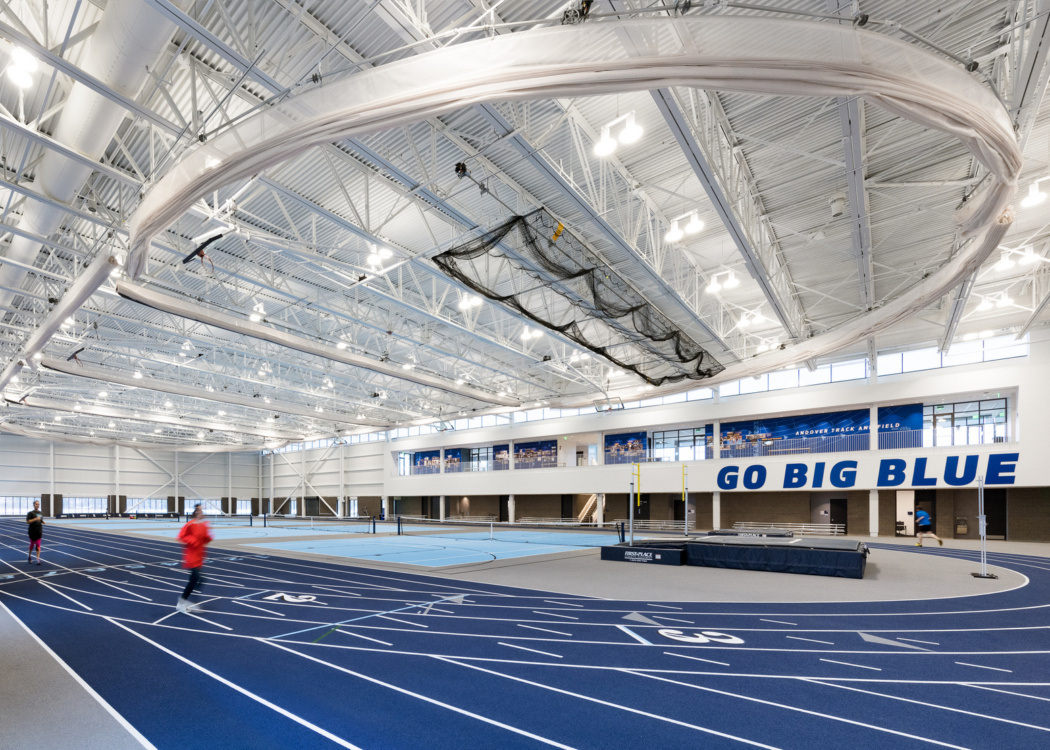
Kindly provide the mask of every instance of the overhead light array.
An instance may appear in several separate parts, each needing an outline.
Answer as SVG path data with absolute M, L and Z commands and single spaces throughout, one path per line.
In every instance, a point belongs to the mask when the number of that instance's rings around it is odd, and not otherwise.
M 711 276 L 710 280 L 705 289 L 705 291 L 714 295 L 723 289 L 732 289 L 739 286 L 740 281 L 733 270 L 728 270 L 719 272 Z M 719 277 L 725 277 L 723 281 L 719 282 Z
M 33 75 L 38 69 L 38 62 L 32 54 L 20 47 L 15 46 L 12 50 L 9 64 L 6 70 L 9 79 L 19 90 L 25 90 L 31 87 L 33 83 Z
M 627 145 L 635 143 L 640 139 L 644 132 L 643 128 L 636 122 L 634 109 L 602 126 L 600 139 L 594 146 L 594 154 L 600 157 L 610 156 L 621 143 Z M 615 139 L 611 135 L 612 128 L 622 122 L 624 126 Z
M 678 242 L 688 235 L 694 235 L 702 231 L 705 225 L 703 221 L 699 218 L 698 211 L 694 210 L 672 219 L 670 227 L 664 236 L 665 242 L 670 243 Z M 688 221 L 683 228 L 680 223 L 688 218 Z

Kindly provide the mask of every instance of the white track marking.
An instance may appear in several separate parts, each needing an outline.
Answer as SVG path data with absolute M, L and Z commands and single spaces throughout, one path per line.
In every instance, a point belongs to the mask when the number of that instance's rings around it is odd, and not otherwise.
M 350 631 L 343 630 L 340 628 L 336 628 L 336 632 L 346 635 L 352 636 L 377 643 L 387 646 L 392 646 L 392 644 L 381 640 Z
M 305 584 L 313 588 L 322 589 L 337 593 L 343 595 L 356 597 L 360 597 L 362 594 L 342 590 L 327 586 L 320 585 L 316 584 Z
M 213 626 L 221 628 L 228 631 L 232 631 L 232 628 L 212 621 L 195 614 L 191 611 L 185 609 L 182 613 L 192 617 Z
M 681 610 L 684 608 L 680 607 L 663 604 L 649 603 L 648 606 L 666 608 L 666 609 Z
M 877 671 L 882 671 L 881 668 L 855 664 L 844 662 L 821 658 L 820 661 L 842 665 Z
M 652 615 L 652 619 L 657 620 L 669 622 L 681 623 L 688 624 L 692 624 L 693 620 L 686 620 L 664 616 Z
M 4 604 L 0 601 L 0 607 L 32 637 L 36 643 L 50 655 L 55 661 L 60 666 L 128 732 L 141 746 L 150 750 L 157 750 L 155 746 L 149 741 L 71 668 L 42 640 L 31 630 Z
M 378 615 L 378 618 L 412 626 L 423 628 L 429 628 L 429 626 L 424 624 L 416 623 L 399 619 L 385 615 Z
M 126 626 L 116 620 L 106 617 L 107 621 L 128 632 L 178 660 L 268 708 L 305 727 L 349 750 L 362 750 L 358 747 L 333 734 L 248 690 L 232 682 Z
M 1007 669 L 999 668 L 973 664 L 961 662 L 956 661 L 955 663 L 959 665 L 1004 672 L 1007 673 L 1011 673 L 1014 671 Z
M 627 627 L 619 624 L 615 626 L 624 632 L 634 639 L 638 641 L 644 645 L 653 645 L 653 644 L 640 635 L 634 632 Z
M 151 598 L 127 590 L 114 584 L 105 581 L 99 578 L 93 576 L 89 576 L 89 579 L 98 583 L 114 588 L 132 596 L 148 601 L 153 602 Z
M 547 615 L 559 617 L 567 619 L 575 620 L 579 620 L 580 618 L 556 613 L 539 611 L 532 611 L 536 614 Z
M 95 611 L 89 606 L 82 603 L 58 590 L 57 587 L 53 586 L 42 580 L 37 581 L 52 591 L 62 596 L 88 611 Z
M 176 609 L 168 614 L 163 616 L 151 624 L 155 625 L 159 624 L 165 620 L 177 614 L 181 613 L 181 610 Z
M 693 684 L 625 668 L 623 672 L 646 678 L 725 696 L 736 698 L 746 701 L 788 710 L 804 714 L 874 730 L 957 750 L 970 750 L 963 747 L 900 731 L 874 725 L 842 717 L 744 695 Z
M 667 655 L 703 662 L 724 666 L 728 667 L 730 664 L 722 662 L 711 660 L 701 658 L 673 652 L 662 652 Z
M 785 636 L 785 638 L 816 643 L 827 645 L 834 645 L 834 643 L 825 641 L 818 640 L 799 637 L 791 636 Z
M 927 701 L 921 701 L 848 686 L 835 683 L 827 683 L 817 679 L 805 679 L 804 681 L 825 686 L 871 695 L 887 699 L 920 705 L 926 708 L 933 708 L 983 719 L 1005 723 L 1046 732 L 1050 732 L 1050 728 L 1046 727 L 1012 720 L 990 715 L 950 707 Z
M 506 679 L 608 707 L 625 711 L 634 714 L 720 737 L 741 742 L 752 746 L 774 750 L 780 750 L 772 746 L 674 719 L 627 706 L 581 694 L 481 667 L 477 665 L 462 662 L 452 658 L 440 656 L 433 657 L 447 663 L 497 676 Z
M 585 605 L 577 604 L 573 603 L 556 601 L 548 600 L 542 600 L 546 603 L 550 603 L 562 606 L 569 606 L 573 607 L 584 608 Z
M 403 688 L 322 660 L 316 657 L 305 654 L 270 640 L 257 639 L 261 642 L 308 660 L 321 664 L 366 681 L 381 686 L 454 712 L 538 741 L 565 750 L 575 750 L 569 746 L 504 723 Z
M 377 617 L 396 613 L 423 606 L 430 602 L 423 602 L 391 610 L 377 612 L 373 612 L 357 617 L 335 623 L 326 623 L 279 635 L 270 636 L 271 639 L 282 638 L 328 627 L 333 627 L 363 620 L 373 617 Z M 460 600 L 463 594 L 455 594 L 455 595 L 444 597 L 432 603 L 437 603 L 453 600 Z
M 432 612 L 439 612 L 445 614 L 455 614 L 455 612 L 448 610 L 439 609 L 431 606 L 427 606 L 426 613 Z
M 266 613 L 270 615 L 281 617 L 285 617 L 287 615 L 280 613 L 276 612 L 251 604 L 249 604 L 240 599 L 234 599 L 232 603 L 235 603 L 261 611 Z
M 518 623 L 517 626 L 520 627 L 563 636 L 569 637 L 573 634 L 569 633 L 565 633 L 548 629 L 527 625 Z
M 518 645 L 501 642 L 498 642 L 498 645 L 514 648 L 550 657 L 562 659 L 564 656 L 542 651 Z
M 1050 702 L 1050 698 L 1030 695 L 1022 693 L 994 688 L 984 685 L 980 685 L 969 683 L 959 683 L 963 686 L 1011 695 L 1019 697 L 1028 698 L 1037 700 Z
M 797 626 L 797 623 L 773 620 L 760 618 L 760 621 L 765 622 L 788 625 Z
M 940 645 L 939 643 L 933 642 L 923 641 L 921 640 L 898 637 L 897 640 L 924 644 L 929 645 Z

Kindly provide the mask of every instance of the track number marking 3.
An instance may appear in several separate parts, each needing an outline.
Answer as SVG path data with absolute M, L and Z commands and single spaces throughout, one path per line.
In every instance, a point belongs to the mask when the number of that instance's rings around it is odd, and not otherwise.
M 694 644 L 714 643 L 735 645 L 744 644 L 743 640 L 737 637 L 714 631 L 701 631 L 697 633 L 688 634 L 678 630 L 670 629 L 661 629 L 657 632 L 662 636 L 680 642 Z
M 292 603 L 304 603 L 316 601 L 316 597 L 312 595 L 293 595 L 282 593 L 276 593 L 261 598 L 266 600 L 287 602 Z

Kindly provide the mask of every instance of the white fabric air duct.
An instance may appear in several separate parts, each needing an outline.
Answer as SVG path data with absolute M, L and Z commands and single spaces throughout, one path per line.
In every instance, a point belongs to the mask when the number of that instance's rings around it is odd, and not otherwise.
M 265 444 L 232 446 L 228 445 L 198 445 L 192 446 L 154 443 L 81 436 L 33 430 L 24 426 L 11 424 L 0 424 L 0 432 L 45 441 L 52 441 L 105 446 L 117 445 L 138 450 L 153 450 L 186 453 L 208 453 L 255 452 L 282 447 L 286 442 L 273 442 L 269 441 Z
M 493 404 L 512 407 L 520 407 L 521 401 L 467 385 L 460 385 L 439 377 L 404 369 L 399 365 L 386 363 L 340 350 L 335 347 L 309 340 L 297 335 L 280 331 L 261 323 L 255 323 L 126 281 L 118 281 L 116 285 L 117 292 L 124 297 L 156 309 L 229 331 L 269 342 L 311 355 L 380 373 L 392 377 Z
M 174 32 L 174 25 L 165 21 L 148 3 L 137 0 L 112 0 L 85 45 L 82 67 L 84 71 L 125 96 L 134 97 L 148 76 L 148 70 Z M 80 82 L 75 82 L 64 105 L 53 135 L 54 140 L 92 160 L 99 160 L 128 112 Z M 52 150 L 46 150 L 34 172 L 33 190 L 63 204 L 71 204 L 90 176 L 92 168 Z M 46 238 L 56 231 L 67 214 L 61 208 L 36 200 L 25 200 L 19 228 Z M 41 243 L 15 235 L 6 254 L 8 258 L 31 267 L 35 264 Z M 28 273 L 24 267 L 6 263 L 0 266 L 0 287 L 18 289 Z M 0 291 L 0 307 L 9 307 L 15 296 L 14 292 Z
M 225 185 L 248 177 L 317 145 L 412 123 L 483 102 L 581 96 L 678 86 L 775 95 L 832 97 L 859 96 L 902 117 L 958 138 L 991 174 L 987 187 L 956 214 L 962 237 L 979 239 L 962 255 L 892 301 L 896 316 L 875 311 L 852 320 L 835 336 L 820 337 L 807 346 L 804 358 L 825 355 L 844 342 L 880 331 L 958 284 L 960 267 L 974 268 L 986 258 L 988 242 L 1000 229 L 985 232 L 999 220 L 1013 196 L 1022 161 L 1008 114 L 989 89 L 955 64 L 899 40 L 848 26 L 740 16 L 703 16 L 672 19 L 636 19 L 539 29 L 456 45 L 365 71 L 258 112 L 189 154 L 151 190 L 131 218 L 132 242 L 129 272 L 135 279 L 145 270 L 150 240 L 182 216 L 196 200 Z M 774 355 L 763 355 L 751 361 L 760 372 L 777 368 Z M 640 56 L 627 38 L 648 40 L 649 48 Z
M 267 404 L 260 398 L 223 392 L 203 393 L 200 388 L 152 379 L 134 379 L 132 375 L 117 371 L 85 365 L 79 365 L 69 361 L 45 356 L 39 362 L 41 367 L 66 374 L 120 385 L 209 401 L 247 407 L 270 413 L 283 413 L 325 422 L 348 425 L 368 425 L 387 428 L 388 423 L 364 418 L 352 418 L 346 415 L 327 412 L 319 414 L 309 407 L 277 401 Z

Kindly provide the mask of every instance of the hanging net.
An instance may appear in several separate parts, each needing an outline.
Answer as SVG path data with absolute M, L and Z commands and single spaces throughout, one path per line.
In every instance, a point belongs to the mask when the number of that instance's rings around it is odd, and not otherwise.
M 725 368 L 634 289 L 632 285 L 587 248 L 542 209 L 523 216 L 517 216 L 477 238 L 451 248 L 432 259 L 442 271 L 479 294 L 511 308 L 533 322 L 558 333 L 624 369 L 632 371 L 654 386 L 690 379 L 701 380 L 717 374 Z M 540 283 L 536 286 L 503 291 L 507 277 L 493 270 L 506 269 L 508 265 Z M 538 296 L 540 289 L 544 295 L 556 294 L 569 304 L 552 305 Z

